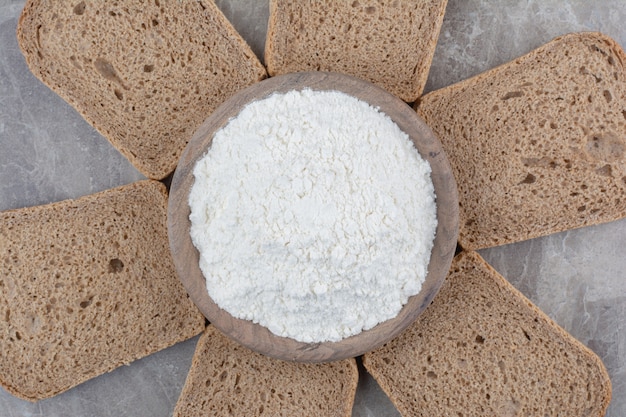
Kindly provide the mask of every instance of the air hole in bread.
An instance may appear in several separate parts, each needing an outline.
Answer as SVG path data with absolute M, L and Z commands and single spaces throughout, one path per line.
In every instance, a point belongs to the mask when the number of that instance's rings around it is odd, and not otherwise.
M 532 183 L 536 182 L 536 178 L 533 174 L 529 173 L 527 175 L 518 185 L 525 184 L 532 184 Z
M 515 91 L 511 92 L 508 92 L 503 96 L 501 100 L 504 101 L 514 98 L 518 98 L 523 96 L 525 94 L 521 91 Z
M 103 77 L 109 81 L 114 82 L 122 86 L 123 88 L 128 89 L 126 86 L 124 86 L 122 81 L 117 74 L 115 69 L 112 64 L 105 59 L 98 57 L 94 62 L 94 67 L 99 74 Z
M 119 100 L 123 100 L 123 93 L 118 89 L 114 89 L 114 93 L 117 99 Z
M 86 7 L 86 5 L 84 1 L 82 1 L 74 6 L 73 10 L 74 14 L 79 15 L 80 15 L 84 14 Z
M 420 63 L 417 63 L 412 70 L 412 74 L 415 75 L 416 75 L 418 70 L 419 64 Z
M 478 344 L 482 344 L 486 341 L 485 340 L 481 335 L 477 335 L 475 339 L 475 342 Z
M 612 177 L 612 169 L 611 165 L 607 164 L 595 170 L 596 174 L 600 175 L 601 176 Z
M 604 90 L 603 93 L 604 98 L 606 99 L 607 103 L 610 103 L 612 100 L 612 95 L 609 90 Z
M 84 309 L 90 306 L 92 303 L 94 297 L 93 295 L 88 298 L 88 299 L 84 300 L 78 304 L 82 309 Z
M 37 54 L 39 58 L 43 58 L 43 55 L 41 51 L 41 31 L 42 25 L 38 25 L 36 29 L 36 38 L 37 50 Z
M 432 371 L 428 371 L 426 374 L 427 378 L 433 379 L 437 379 L 437 375 L 436 373 Z
M 124 264 L 120 259 L 114 258 L 109 261 L 108 271 L 111 273 L 117 273 L 122 272 L 124 268 Z
M 365 12 L 368 14 L 374 14 L 376 11 L 376 7 L 372 6 L 370 6 L 365 8 Z

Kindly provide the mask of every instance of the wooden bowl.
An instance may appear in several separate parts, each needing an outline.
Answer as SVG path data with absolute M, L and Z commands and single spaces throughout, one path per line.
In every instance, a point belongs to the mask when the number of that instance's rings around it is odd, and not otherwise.
M 458 199 L 456 183 L 447 159 L 439 141 L 412 108 L 404 102 L 370 83 L 349 76 L 331 73 L 310 72 L 284 75 L 265 80 L 239 92 L 225 102 L 200 126 L 183 153 L 172 180 L 168 208 L 168 230 L 171 249 L 177 272 L 191 299 L 211 323 L 229 337 L 253 350 L 278 359 L 305 362 L 326 362 L 358 356 L 383 344 L 396 336 L 417 318 L 429 305 L 445 279 L 456 249 L 458 230 Z M 194 180 L 193 169 L 197 160 L 203 157 L 211 144 L 214 133 L 239 113 L 247 103 L 264 98 L 275 92 L 284 92 L 304 89 L 340 91 L 367 102 L 389 116 L 413 141 L 421 156 L 430 163 L 437 202 L 437 212 L 438 224 L 427 276 L 420 292 L 410 298 L 397 316 L 370 329 L 337 342 L 305 343 L 273 334 L 266 328 L 248 321 L 235 318 L 215 304 L 208 294 L 204 277 L 199 267 L 199 254 L 190 237 L 190 228 L 188 196 Z

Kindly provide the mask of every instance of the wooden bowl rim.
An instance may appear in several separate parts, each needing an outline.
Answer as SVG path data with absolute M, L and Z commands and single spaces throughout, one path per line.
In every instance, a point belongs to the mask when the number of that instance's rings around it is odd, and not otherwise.
M 343 74 L 320 72 L 304 72 L 283 75 L 267 79 L 240 91 L 227 100 L 212 113 L 198 129 L 184 150 L 172 179 L 169 196 L 167 225 L 171 251 L 177 273 L 193 302 L 212 324 L 231 339 L 259 353 L 282 360 L 316 363 L 334 361 L 361 355 L 378 347 L 392 339 L 413 322 L 429 305 L 443 283 L 448 272 L 457 246 L 459 214 L 457 187 L 453 173 L 441 144 L 427 125 L 408 104 L 371 83 Z M 197 160 L 205 155 L 210 146 L 214 133 L 240 112 L 241 108 L 249 102 L 265 98 L 275 92 L 306 89 L 322 91 L 327 90 L 340 91 L 367 102 L 389 116 L 410 137 L 421 156 L 431 164 L 432 178 L 436 193 L 438 225 L 426 279 L 420 292 L 410 298 L 396 317 L 379 324 L 373 328 L 337 342 L 305 343 L 289 338 L 277 336 L 261 325 L 235 318 L 220 308 L 210 297 L 206 289 L 205 279 L 199 267 L 199 255 L 190 238 L 190 230 L 188 195 L 193 182 L 193 168 Z

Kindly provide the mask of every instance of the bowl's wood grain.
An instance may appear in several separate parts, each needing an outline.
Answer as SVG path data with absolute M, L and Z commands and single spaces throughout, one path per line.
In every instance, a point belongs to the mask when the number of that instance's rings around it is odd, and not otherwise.
M 239 92 L 224 103 L 201 125 L 187 146 L 180 160 L 171 184 L 168 213 L 168 229 L 171 249 L 177 271 L 192 300 L 211 323 L 224 333 L 245 346 L 263 354 L 285 360 L 309 362 L 324 362 L 358 356 L 379 346 L 397 335 L 412 322 L 430 303 L 444 281 L 456 249 L 458 232 L 458 200 L 456 183 L 441 144 L 413 109 L 402 101 L 370 83 L 346 75 L 318 72 L 289 74 L 265 80 Z M 304 343 L 288 338 L 278 337 L 260 325 L 232 317 L 212 301 L 207 292 L 204 277 L 199 267 L 199 255 L 190 238 L 190 230 L 188 195 L 194 180 L 193 169 L 197 160 L 204 156 L 211 145 L 213 135 L 232 118 L 249 102 L 264 98 L 275 92 L 285 92 L 304 88 L 341 91 L 365 101 L 387 114 L 413 141 L 421 156 L 431 164 L 433 181 L 436 193 L 438 225 L 427 277 L 420 293 L 412 297 L 395 318 L 380 324 L 372 329 L 338 342 L 320 343 Z

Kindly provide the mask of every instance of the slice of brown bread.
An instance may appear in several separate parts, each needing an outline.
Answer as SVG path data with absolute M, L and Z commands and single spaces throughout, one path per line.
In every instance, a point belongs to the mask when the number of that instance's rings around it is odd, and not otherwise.
M 203 330 L 205 319 L 191 302 L 176 275 L 169 250 L 166 225 L 166 189 L 159 181 L 145 180 L 73 200 L 68 200 L 41 206 L 0 212 L 0 384 L 9 392 L 21 398 L 33 401 L 53 396 L 89 379 L 198 334 Z
M 418 1 L 398 0 L 386 2 L 367 0 L 316 0 L 308 1 L 286 0 L 270 0 L 270 15 L 265 50 L 265 61 L 270 75 L 304 71 L 329 71 L 349 74 L 372 82 L 408 102 L 413 102 L 420 96 L 425 86 L 448 0 L 428 0 Z
M 403 416 L 461 416 L 465 417 L 504 416 L 604 416 L 611 398 L 611 385 L 606 369 L 599 358 L 545 315 L 474 252 L 462 252 L 454 260 L 448 277 L 434 301 L 412 326 L 391 342 L 364 356 L 364 366 L 375 378 Z
M 162 179 L 174 170 L 182 150 L 196 129 L 215 108 L 235 92 L 264 78 L 266 74 L 265 69 L 249 47 L 211 0 L 187 1 L 150 1 L 28 0 L 19 20 L 17 34 L 20 47 L 32 72 L 44 83 L 68 102 L 146 176 L 155 179 Z
M 185 385 L 175 407 L 174 416 L 183 417 L 206 416 L 236 416 L 243 417 L 266 416 L 303 416 L 350 417 L 358 380 L 358 372 L 355 359 L 350 359 L 322 364 L 311 364 L 283 361 L 271 358 L 252 351 L 230 340 L 212 326 L 208 326 L 205 332 L 199 340 Z
M 457 84 L 425 95 L 420 101 L 417 109 L 442 142 L 457 179 L 460 201 L 460 243 L 466 249 L 477 249 L 524 240 L 569 229 L 611 221 L 626 216 L 626 56 L 622 48 L 613 40 L 599 33 L 575 33 L 560 37 L 520 58 Z

